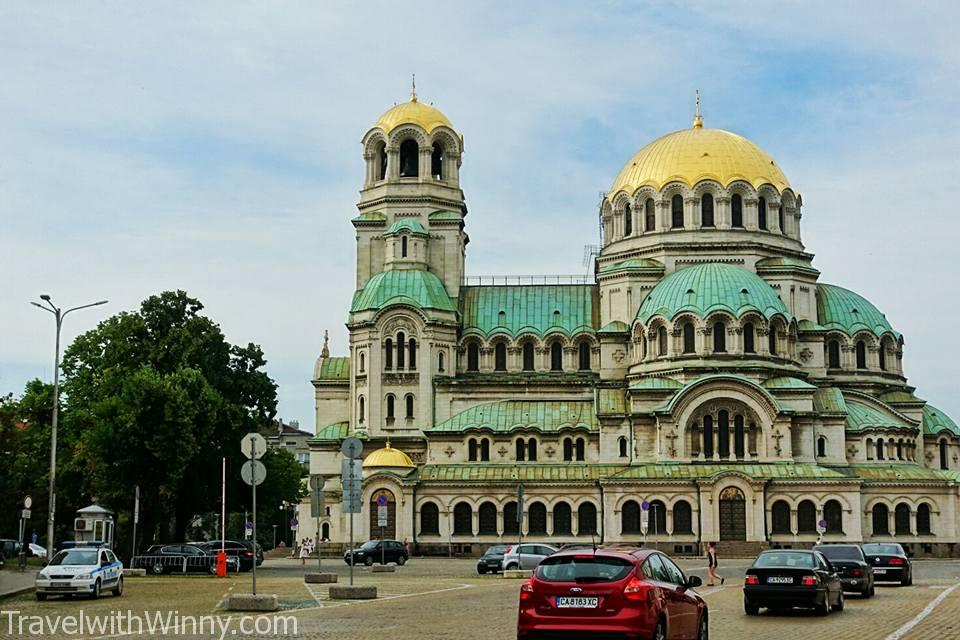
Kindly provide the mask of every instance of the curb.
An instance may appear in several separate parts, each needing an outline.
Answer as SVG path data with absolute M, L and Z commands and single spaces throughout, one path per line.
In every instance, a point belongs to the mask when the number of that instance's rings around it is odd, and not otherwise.
M 17 589 L 15 589 L 1 593 L 0 594 L 0 600 L 13 597 L 27 593 L 35 591 L 35 586 L 28 586 Z

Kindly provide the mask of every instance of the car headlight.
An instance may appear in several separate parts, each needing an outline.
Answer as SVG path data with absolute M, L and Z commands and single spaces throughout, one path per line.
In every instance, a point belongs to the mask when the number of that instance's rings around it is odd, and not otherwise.
M 90 573 L 83 573 L 85 574 L 80 574 L 76 575 L 73 579 L 78 580 L 87 580 L 92 578 L 92 574 Z

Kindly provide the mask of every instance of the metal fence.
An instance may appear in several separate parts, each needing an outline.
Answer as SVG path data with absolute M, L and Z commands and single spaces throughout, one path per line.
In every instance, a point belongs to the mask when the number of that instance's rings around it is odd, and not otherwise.
M 499 286 L 522 285 L 587 285 L 596 283 L 592 276 L 574 275 L 474 275 L 463 277 L 462 286 Z
M 135 556 L 131 562 L 131 568 L 144 569 L 157 575 L 165 573 L 216 573 L 216 556 L 161 555 L 156 556 Z M 232 567 L 228 556 L 227 570 L 239 573 L 240 567 L 238 558 Z

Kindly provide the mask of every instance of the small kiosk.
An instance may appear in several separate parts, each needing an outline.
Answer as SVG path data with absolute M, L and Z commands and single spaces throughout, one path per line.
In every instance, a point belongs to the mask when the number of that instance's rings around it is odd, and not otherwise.
M 114 541 L 114 516 L 113 512 L 95 504 L 77 510 L 74 526 L 74 534 L 76 542 L 85 542 L 98 541 L 112 548 Z

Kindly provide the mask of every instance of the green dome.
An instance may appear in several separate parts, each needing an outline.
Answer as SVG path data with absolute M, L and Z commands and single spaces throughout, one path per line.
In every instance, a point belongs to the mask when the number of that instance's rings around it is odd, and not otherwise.
M 928 404 L 923 407 L 922 414 L 922 421 L 924 433 L 932 435 L 935 435 L 944 430 L 948 431 L 953 436 L 960 436 L 960 427 L 948 416 L 934 406 Z
M 664 278 L 643 301 L 637 313 L 637 320 L 645 324 L 654 316 L 659 315 L 671 319 L 683 312 L 690 312 L 699 317 L 705 317 L 716 311 L 725 311 L 737 317 L 748 311 L 756 311 L 769 320 L 776 315 L 781 315 L 789 321 L 793 319 L 775 290 L 758 275 L 740 267 L 717 263 L 707 263 L 684 268 Z
M 899 337 L 899 333 L 893 330 L 884 315 L 870 302 L 855 292 L 835 285 L 818 284 L 817 305 L 818 323 L 825 328 L 839 330 L 851 336 L 860 330 L 867 330 L 878 336 L 889 333 Z
M 380 273 L 371 278 L 363 289 L 356 293 L 351 308 L 351 312 L 377 310 L 393 304 L 408 304 L 421 308 L 453 312 L 457 311 L 438 276 L 426 271 L 408 269 L 406 270 L 391 270 Z
M 420 222 L 408 218 L 398 220 L 391 224 L 384 233 L 384 235 L 390 235 L 400 233 L 404 231 L 417 235 L 428 235 L 427 231 Z

